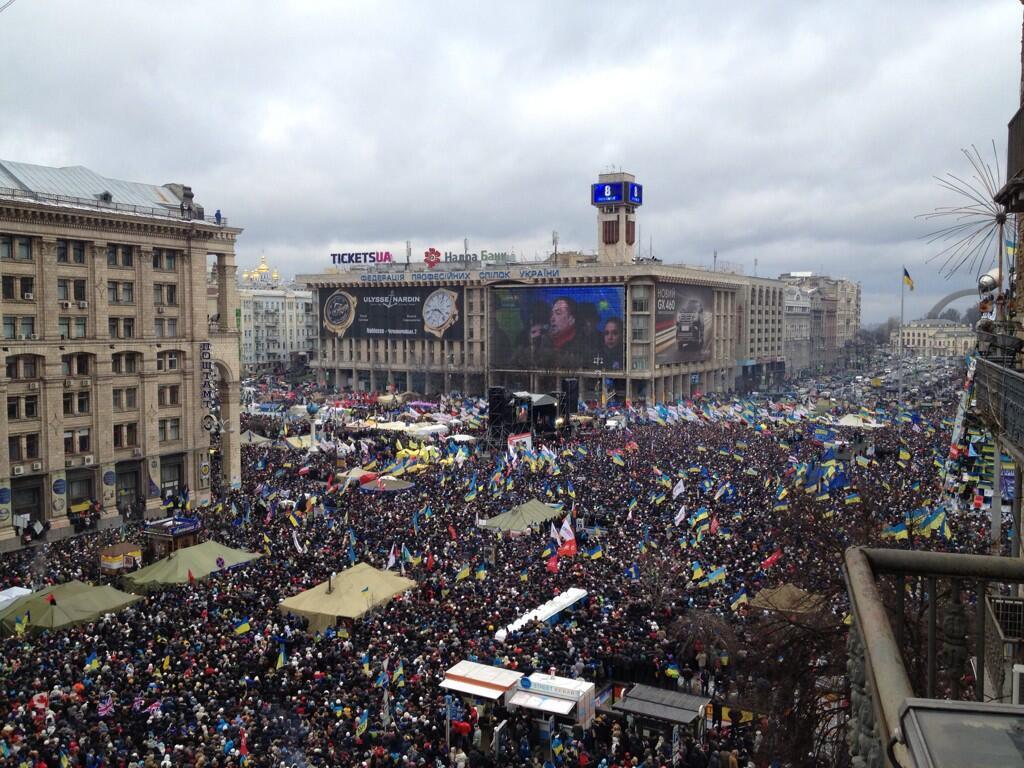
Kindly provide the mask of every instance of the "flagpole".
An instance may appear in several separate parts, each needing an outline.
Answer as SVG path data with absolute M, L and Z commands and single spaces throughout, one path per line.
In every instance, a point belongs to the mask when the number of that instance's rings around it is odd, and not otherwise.
M 902 273 L 900 277 L 901 292 L 900 313 L 899 338 L 899 347 L 897 363 L 899 384 L 898 385 L 898 408 L 902 407 L 903 397 L 903 375 L 904 339 L 903 333 L 904 325 L 904 313 L 905 279 Z M 907 270 L 903 267 L 904 272 Z

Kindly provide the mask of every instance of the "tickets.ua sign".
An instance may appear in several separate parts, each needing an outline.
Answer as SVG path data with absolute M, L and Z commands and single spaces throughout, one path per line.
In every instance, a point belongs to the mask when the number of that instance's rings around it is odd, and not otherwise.
M 369 251 L 365 252 L 351 252 L 331 253 L 332 264 L 339 265 L 393 263 L 393 258 L 390 251 Z

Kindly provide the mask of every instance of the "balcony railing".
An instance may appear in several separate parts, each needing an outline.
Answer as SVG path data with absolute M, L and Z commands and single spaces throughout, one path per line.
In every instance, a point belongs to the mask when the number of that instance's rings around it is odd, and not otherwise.
M 988 691 L 988 699 L 1004 700 L 1005 673 L 1019 652 L 1018 606 L 1002 595 L 1012 585 L 1024 583 L 1024 560 L 988 556 L 854 547 L 845 551 L 844 571 L 850 602 L 851 627 L 848 636 L 848 666 L 851 695 L 848 741 L 854 765 L 876 768 L 917 768 L 967 765 L 980 753 L 998 765 L 1021 766 L 1024 762 L 1010 735 L 1024 725 L 1024 707 L 984 702 Z M 925 627 L 907 627 L 917 618 Z M 975 701 L 961 701 L 961 693 L 973 697 Z M 911 677 L 917 678 L 919 691 L 915 691 Z
M 975 411 L 990 429 L 998 436 L 1003 437 L 1019 449 L 1024 449 L 1024 374 L 979 356 L 975 373 Z
M 180 208 L 162 208 L 132 205 L 95 199 L 30 191 L 14 188 L 0 187 L 0 197 L 6 197 L 60 205 L 69 205 L 107 211 L 128 213 L 136 215 L 194 221 L 216 226 L 228 226 L 227 219 L 222 216 L 218 222 L 213 216 L 207 216 L 202 209 L 194 208 L 183 215 Z

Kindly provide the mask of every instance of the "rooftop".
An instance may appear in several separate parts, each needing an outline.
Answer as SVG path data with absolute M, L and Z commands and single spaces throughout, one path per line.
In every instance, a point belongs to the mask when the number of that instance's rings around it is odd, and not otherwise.
M 202 205 L 193 199 L 190 187 L 175 183 L 159 185 L 107 178 L 84 166 L 53 167 L 0 159 L 0 197 L 13 197 L 69 207 L 83 207 L 152 216 L 182 218 L 185 210 L 189 211 L 188 219 L 226 226 L 226 219 L 206 221 Z

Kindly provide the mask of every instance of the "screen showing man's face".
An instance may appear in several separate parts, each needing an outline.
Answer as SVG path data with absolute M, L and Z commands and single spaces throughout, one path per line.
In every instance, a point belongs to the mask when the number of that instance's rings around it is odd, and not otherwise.
M 567 331 L 574 326 L 575 320 L 570 311 L 567 303 L 563 300 L 558 300 L 553 304 L 550 319 L 550 331 L 552 335 L 559 335 Z

